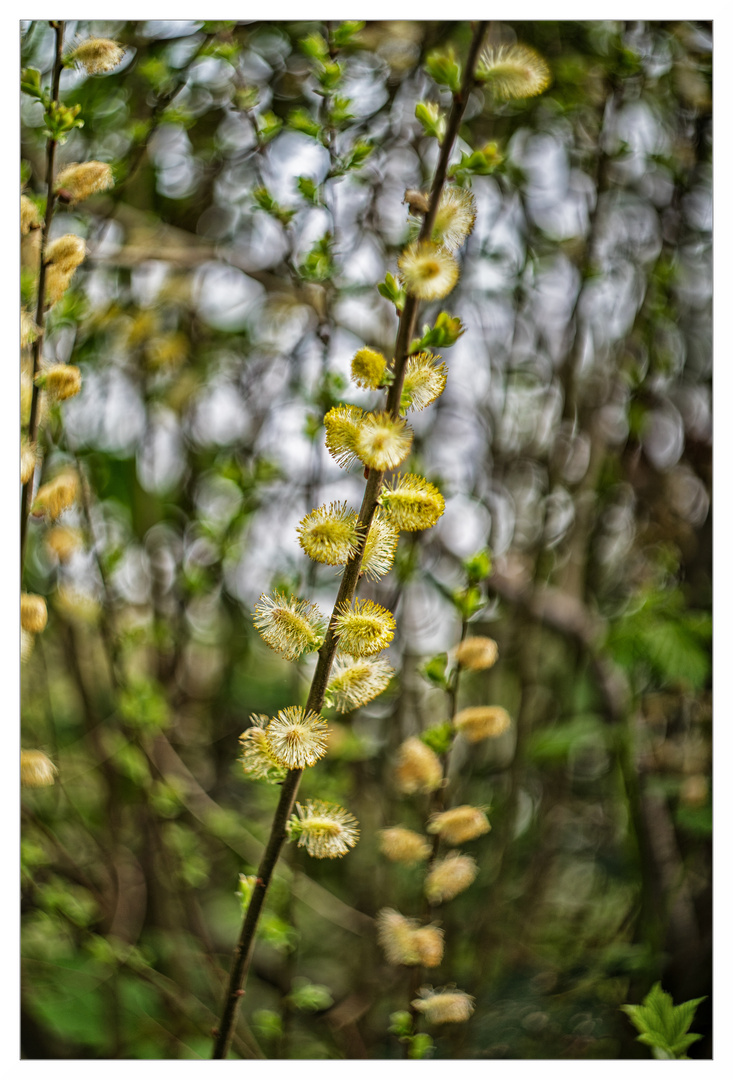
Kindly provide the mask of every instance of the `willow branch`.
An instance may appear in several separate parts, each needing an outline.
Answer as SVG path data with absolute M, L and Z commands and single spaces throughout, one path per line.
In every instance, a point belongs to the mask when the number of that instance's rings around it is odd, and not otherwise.
M 297 796 L 302 770 L 290 770 L 283 784 L 270 835 L 261 863 L 235 952 L 220 1025 L 216 1038 L 213 1055 L 216 1060 L 226 1058 L 253 951 L 256 928 L 273 872 L 286 837 L 286 827 Z M 370 469 L 358 518 L 358 525 L 362 538 L 357 549 L 346 564 L 324 642 L 320 650 L 306 705 L 307 710 L 321 711 L 337 646 L 336 623 L 338 608 L 353 599 L 359 578 L 366 538 L 376 510 L 385 472 Z M 431 235 L 452 149 L 473 83 L 473 72 L 486 25 L 480 22 L 475 28 L 461 88 L 454 98 L 431 190 L 429 207 L 422 224 L 419 239 L 423 240 Z M 398 416 L 406 365 L 415 325 L 418 303 L 416 297 L 408 296 L 400 316 L 394 355 L 394 380 L 388 391 L 386 409 L 394 419 Z
M 35 444 L 38 432 L 39 410 L 39 389 L 36 383 L 36 377 L 39 373 L 43 348 L 45 316 L 45 284 L 46 274 L 45 257 L 56 198 L 54 186 L 55 163 L 57 140 L 49 135 L 46 150 L 46 177 L 47 195 L 45 217 L 41 235 L 36 315 L 37 337 L 33 343 L 32 392 L 28 436 L 31 447 Z M 64 21 L 53 21 L 51 25 L 55 31 L 55 54 L 52 81 L 52 101 L 56 104 L 59 100 L 60 79 L 64 63 L 62 58 Z M 29 511 L 36 469 L 22 487 L 21 500 L 20 572 L 22 578 Z

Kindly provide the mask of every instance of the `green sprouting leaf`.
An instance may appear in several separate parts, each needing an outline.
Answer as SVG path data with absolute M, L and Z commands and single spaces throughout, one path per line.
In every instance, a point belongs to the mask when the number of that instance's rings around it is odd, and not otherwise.
M 334 1000 L 328 988 L 324 985 L 312 983 L 306 978 L 298 977 L 293 980 L 293 987 L 287 999 L 293 1007 L 305 1012 L 318 1012 L 329 1008 L 334 1004 Z
M 327 60 L 329 53 L 328 44 L 321 34 L 317 33 L 311 33 L 299 42 L 300 48 L 303 53 L 311 59 L 323 62 Z
M 318 205 L 318 183 L 313 179 L 306 176 L 299 176 L 297 179 L 297 186 L 302 195 L 313 205 Z
M 330 122 L 335 128 L 340 128 L 346 125 L 349 121 L 353 119 L 355 114 L 351 111 L 353 103 L 352 99 L 341 95 L 335 95 L 331 100 L 330 111 Z
M 620 1008 L 627 1014 L 640 1034 L 637 1038 L 641 1042 L 651 1047 L 655 1057 L 666 1059 L 687 1060 L 686 1049 L 703 1036 L 688 1032 L 696 1010 L 705 997 L 690 1000 L 678 1006 L 674 1006 L 672 997 L 661 989 L 661 984 L 657 981 L 640 1005 L 624 1005 Z
M 271 912 L 265 911 L 260 918 L 259 933 L 261 940 L 280 953 L 288 953 L 293 951 L 297 946 L 299 935 L 297 930 L 279 916 Z
M 472 175 L 487 175 L 495 171 L 503 162 L 504 158 L 495 142 L 486 144 L 482 149 L 472 151 L 470 154 L 462 153 L 460 161 L 450 166 L 448 170 L 448 176 L 462 181 Z
M 253 190 L 253 197 L 258 206 L 285 225 L 287 225 L 295 214 L 295 210 L 282 207 L 271 195 L 266 187 L 258 187 Z
M 257 127 L 259 139 L 262 143 L 266 143 L 272 140 L 281 129 L 283 125 L 282 120 L 271 111 L 267 111 L 256 118 Z
M 336 87 L 343 77 L 343 70 L 341 65 L 336 61 L 332 61 L 323 64 L 315 73 L 318 81 L 323 89 L 328 92 Z
M 482 608 L 486 602 L 482 595 L 480 590 L 474 585 L 470 585 L 466 588 L 461 590 L 455 590 L 451 595 L 451 600 L 463 619 L 468 620 Z
M 456 60 L 455 51 L 451 48 L 444 52 L 435 51 L 428 55 L 425 66 L 427 71 L 438 84 L 447 87 L 454 93 L 459 92 L 461 80 L 461 64 Z
M 433 657 L 424 664 L 420 669 L 421 674 L 430 682 L 439 687 L 445 689 L 448 684 L 445 674 L 448 661 L 447 653 L 442 653 Z
M 417 103 L 415 110 L 415 116 L 420 122 L 426 134 L 441 141 L 446 131 L 446 119 L 437 103 L 423 101 Z
M 450 748 L 456 733 L 452 723 L 447 722 L 431 727 L 422 733 L 420 737 L 422 742 L 439 755 L 445 754 Z
M 423 336 L 413 341 L 410 346 L 410 353 L 412 354 L 433 348 L 446 348 L 452 346 L 464 332 L 465 328 L 461 324 L 460 319 L 449 316 L 446 312 L 441 312 L 436 320 L 435 326 L 431 327 L 426 323 L 423 327 Z
M 357 141 L 345 161 L 345 169 L 348 171 L 360 167 L 373 151 L 373 146 L 365 141 Z
M 246 112 L 256 107 L 260 100 L 259 89 L 255 86 L 247 86 L 236 89 L 233 96 L 233 103 L 236 108 Z
M 22 70 L 21 75 L 21 92 L 25 93 L 39 100 L 44 100 L 44 93 L 41 84 L 41 72 L 34 68 L 27 68 Z
M 252 1018 L 252 1024 L 258 1034 L 266 1039 L 271 1039 L 278 1038 L 282 1033 L 282 1021 L 279 1014 L 271 1010 L 259 1009 L 254 1012 Z
M 397 1011 L 390 1014 L 390 1024 L 388 1030 L 390 1033 L 402 1038 L 410 1036 L 412 1032 L 413 1023 L 411 1014 L 406 1011 Z
M 491 572 L 492 566 L 491 554 L 489 549 L 483 549 L 467 559 L 463 563 L 463 568 L 466 574 L 468 581 L 472 584 L 476 584 L 488 578 Z M 451 321 L 460 325 L 460 334 L 464 329 L 461 325 L 459 320 L 456 319 Z M 444 313 L 439 316 L 439 321 Z
M 343 47 L 351 42 L 355 34 L 362 30 L 365 24 L 363 21 L 353 20 L 344 20 L 332 31 L 331 38 L 333 45 L 337 48 Z
M 45 132 L 49 138 L 55 139 L 59 144 L 63 144 L 71 131 L 75 128 L 80 128 L 84 126 L 84 121 L 79 115 L 81 108 L 80 103 L 70 107 L 57 102 L 52 101 L 47 108 L 45 114 Z
M 328 233 L 316 243 L 308 253 L 299 268 L 301 275 L 308 281 L 320 282 L 327 280 L 333 275 L 334 269 L 331 251 L 332 236 Z
M 408 1051 L 408 1058 L 416 1060 L 424 1060 L 434 1048 L 434 1042 L 430 1035 L 426 1033 L 418 1033 L 411 1038 Z
M 378 284 L 378 290 L 380 294 L 394 304 L 398 312 L 401 312 L 404 306 L 406 295 L 392 274 L 387 273 L 384 282 Z
M 314 120 L 306 110 L 301 107 L 290 112 L 287 118 L 287 125 L 294 130 L 301 132 L 311 137 L 319 138 L 321 133 L 320 125 Z

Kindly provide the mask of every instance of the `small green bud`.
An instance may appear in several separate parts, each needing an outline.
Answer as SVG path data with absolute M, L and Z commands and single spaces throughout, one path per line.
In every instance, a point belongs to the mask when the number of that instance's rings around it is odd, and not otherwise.
M 459 92 L 461 80 L 461 66 L 456 59 L 454 50 L 451 48 L 444 52 L 433 51 L 427 58 L 425 66 L 427 71 L 438 84 L 447 87 L 454 93 Z
M 491 554 L 489 549 L 483 549 L 464 561 L 463 567 L 468 579 L 471 584 L 476 584 L 488 578 L 491 572 L 492 566 Z
M 442 653 L 433 657 L 424 664 L 420 670 L 421 674 L 430 682 L 436 686 L 444 689 L 448 686 L 448 681 L 445 674 L 448 661 L 447 653 Z
M 311 137 L 318 138 L 321 130 L 319 124 L 309 115 L 305 109 L 300 108 L 294 110 L 288 115 L 287 122 L 288 126 L 294 130 L 299 131 Z
M 447 753 L 451 746 L 456 733 L 454 728 L 451 722 L 446 722 L 428 729 L 422 733 L 420 737 L 422 742 L 439 755 Z

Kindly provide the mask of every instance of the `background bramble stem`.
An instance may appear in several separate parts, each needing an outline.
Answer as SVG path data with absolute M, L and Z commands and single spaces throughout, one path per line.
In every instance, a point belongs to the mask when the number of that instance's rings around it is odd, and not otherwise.
M 35 382 L 40 366 L 43 349 L 45 313 L 45 281 L 46 275 L 45 256 L 56 197 L 54 186 L 57 139 L 49 135 L 46 150 L 46 175 L 47 193 L 46 206 L 41 236 L 39 259 L 38 293 L 35 322 L 37 329 L 37 337 L 33 343 L 32 394 L 28 433 L 29 444 L 34 445 L 37 439 L 39 410 L 39 389 Z M 51 25 L 55 32 L 55 55 L 52 82 L 52 102 L 59 102 L 60 77 L 63 66 L 63 47 L 64 21 L 53 21 Z M 22 580 L 27 526 L 36 469 L 22 487 L 21 498 L 20 570 Z
M 220 1026 L 215 1036 L 213 1059 L 226 1059 L 251 959 L 257 925 L 271 878 L 286 836 L 286 826 L 297 796 L 302 770 L 291 770 L 283 783 L 270 834 L 257 874 L 257 879 L 243 923 L 232 965 Z M 336 649 L 335 620 L 339 605 L 352 600 L 356 590 L 367 536 L 375 511 L 385 473 L 370 468 L 358 519 L 362 539 L 357 549 L 346 564 L 324 642 L 320 650 L 306 705 L 307 710 L 321 711 Z M 429 207 L 420 230 L 419 240 L 430 237 L 446 176 L 449 159 L 474 79 L 473 73 L 487 23 L 479 22 L 475 26 L 460 90 L 455 95 L 431 190 Z M 394 358 L 394 380 L 388 391 L 386 409 L 394 419 L 398 416 L 406 365 L 413 336 L 418 307 L 418 298 L 407 296 L 399 321 Z

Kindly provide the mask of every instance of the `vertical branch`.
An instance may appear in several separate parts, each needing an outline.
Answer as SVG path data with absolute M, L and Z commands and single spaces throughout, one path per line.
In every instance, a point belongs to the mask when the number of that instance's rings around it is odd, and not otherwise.
M 36 383 L 36 377 L 39 373 L 44 340 L 45 306 L 45 282 L 46 274 L 45 257 L 56 198 L 54 187 L 55 163 L 57 140 L 49 135 L 46 152 L 46 175 L 47 197 L 44 224 L 42 228 L 39 261 L 38 290 L 35 321 L 38 329 L 37 337 L 33 343 L 32 393 L 28 437 L 31 445 L 37 441 L 39 413 L 39 389 Z M 63 65 L 62 57 L 64 26 L 64 21 L 51 21 L 55 34 L 55 54 L 52 81 L 52 100 L 55 104 L 59 99 L 60 78 Z M 36 470 L 22 487 L 21 502 L 20 573 L 22 578 L 29 511 Z
M 270 880 L 286 837 L 286 826 L 297 796 L 302 770 L 291 770 L 283 783 L 271 830 L 235 952 L 220 1026 L 215 1035 L 213 1059 L 226 1059 L 253 951 L 255 932 Z M 352 601 L 356 589 L 367 536 L 375 511 L 385 473 L 369 468 L 367 482 L 358 518 L 362 539 L 354 553 L 346 564 L 324 642 L 320 650 L 306 705 L 307 710 L 321 711 L 337 644 L 335 627 L 338 605 Z M 448 163 L 474 79 L 473 72 L 487 23 L 481 22 L 475 26 L 462 84 L 454 99 L 431 190 L 430 203 L 420 231 L 420 241 L 430 236 L 447 172 Z M 394 355 L 394 381 L 388 391 L 386 409 L 394 419 L 398 416 L 405 370 L 417 314 L 418 300 L 408 295 L 400 317 Z

